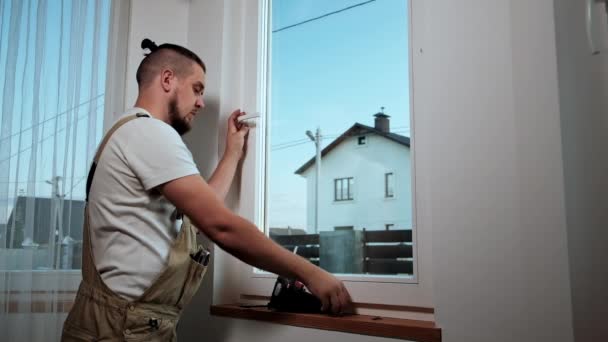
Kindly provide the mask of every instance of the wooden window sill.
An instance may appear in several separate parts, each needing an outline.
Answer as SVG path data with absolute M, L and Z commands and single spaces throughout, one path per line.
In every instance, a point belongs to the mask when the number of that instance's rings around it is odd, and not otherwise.
M 213 305 L 210 309 L 211 315 L 242 319 L 255 320 L 294 326 L 374 336 L 400 339 L 423 342 L 441 342 L 441 329 L 435 326 L 434 322 L 361 315 L 337 316 L 332 316 L 316 314 L 306 314 L 275 312 L 265 308 L 246 308 L 235 305 Z

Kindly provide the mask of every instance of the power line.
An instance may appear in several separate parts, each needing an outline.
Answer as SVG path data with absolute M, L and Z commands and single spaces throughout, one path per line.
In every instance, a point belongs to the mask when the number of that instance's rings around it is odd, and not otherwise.
M 312 142 L 308 139 L 300 139 L 302 140 L 297 140 L 284 142 L 280 144 L 274 145 L 271 146 L 271 151 L 277 151 L 305 144 L 305 143 Z M 323 135 L 323 138 L 332 139 L 336 138 L 341 136 L 341 134 L 330 134 L 328 135 Z M 396 130 L 394 131 L 389 132 L 391 133 L 406 133 L 410 131 L 408 130 Z M 351 137 L 361 135 L 359 134 L 348 134 L 347 137 Z
M 272 146 L 273 148 L 278 147 L 282 147 L 284 145 L 288 145 L 293 143 L 300 142 L 311 141 L 307 138 L 303 138 L 305 139 L 301 139 L 289 141 L 281 143 L 276 144 Z
M 305 141 L 284 146 L 280 147 L 274 147 L 270 150 L 274 151 L 277 151 L 288 148 L 294 147 L 299 145 L 306 144 L 312 142 L 312 141 L 308 140 L 310 141 Z
M 285 30 L 314 21 L 339 13 L 355 8 L 361 6 L 368 4 L 377 0 L 370 0 L 368 1 L 362 2 L 342 9 L 324 14 L 320 16 L 313 18 L 300 22 L 277 29 L 272 31 L 272 33 L 276 33 Z
M 80 178 L 72 187 L 66 194 L 63 195 L 71 194 L 78 184 L 79 184 L 86 178 L 88 177 L 86 176 L 84 176 Z M 73 179 L 76 177 L 71 178 Z
M 13 134 L 3 138 L 0 141 L 1 142 L 31 129 L 35 127 L 39 126 L 43 124 L 67 113 L 74 109 L 78 108 L 88 103 L 92 102 L 100 97 L 104 95 L 104 93 L 102 93 L 98 95 L 74 107 L 70 108 L 65 111 L 58 114 L 38 123 Z
M 33 146 L 34 145 L 30 145 L 30 146 L 20 151 L 19 151 L 5 159 L 1 160 L 0 159 L 0 164 L 1 164 L 15 157 L 21 153 L 30 150 Z M 92 111 L 88 113 L 85 113 L 85 115 L 76 117 L 79 119 L 82 119 L 88 115 L 93 114 L 91 113 L 97 112 L 95 111 L 104 105 L 103 103 L 100 105 Z M 57 134 L 52 134 L 48 136 L 37 142 L 39 145 L 43 142 L 56 135 Z M 67 127 L 63 127 L 56 132 L 58 133 L 63 132 L 66 128 Z
M 16 184 L 33 183 L 37 183 L 35 184 L 41 183 L 45 183 L 48 181 L 44 180 L 35 180 L 33 181 L 14 181 L 4 182 L 0 182 L 0 184 Z M 75 176 L 73 177 L 63 178 L 67 180 L 70 179 L 79 179 L 87 176 Z

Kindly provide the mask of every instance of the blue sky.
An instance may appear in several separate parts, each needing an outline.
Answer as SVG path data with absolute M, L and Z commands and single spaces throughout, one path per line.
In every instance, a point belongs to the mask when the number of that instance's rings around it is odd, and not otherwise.
M 316 147 L 305 135 L 306 130 L 315 131 L 319 126 L 324 137 L 323 146 L 327 145 L 356 122 L 373 126 L 373 115 L 385 106 L 385 113 L 391 116 L 391 131 L 409 136 L 409 85 L 408 8 L 406 0 L 377 0 L 360 6 L 291 28 L 272 33 L 271 94 L 271 127 L 269 183 L 269 227 L 305 227 L 306 207 L 305 179 L 293 172 L 314 155 Z M 272 7 L 272 31 L 366 1 L 363 0 L 274 0 Z

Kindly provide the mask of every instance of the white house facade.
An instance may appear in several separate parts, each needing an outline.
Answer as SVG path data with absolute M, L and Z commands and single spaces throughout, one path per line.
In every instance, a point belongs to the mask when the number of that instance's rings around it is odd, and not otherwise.
M 377 113 L 375 117 L 375 128 L 357 123 L 322 150 L 319 201 L 319 228 L 315 231 L 315 210 L 316 168 L 314 156 L 294 173 L 304 176 L 307 182 L 307 232 L 355 229 L 380 230 L 412 229 L 412 207 L 410 138 L 390 132 L 389 125 L 389 117 L 383 113 Z

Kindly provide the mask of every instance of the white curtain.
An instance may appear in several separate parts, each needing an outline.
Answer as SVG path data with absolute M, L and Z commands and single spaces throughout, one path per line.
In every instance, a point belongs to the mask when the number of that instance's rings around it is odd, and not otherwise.
M 0 0 L 0 172 L 0 341 L 53 341 L 59 339 L 61 328 L 75 294 L 80 277 L 83 211 L 87 171 L 103 131 L 105 89 L 111 16 L 111 0 Z

